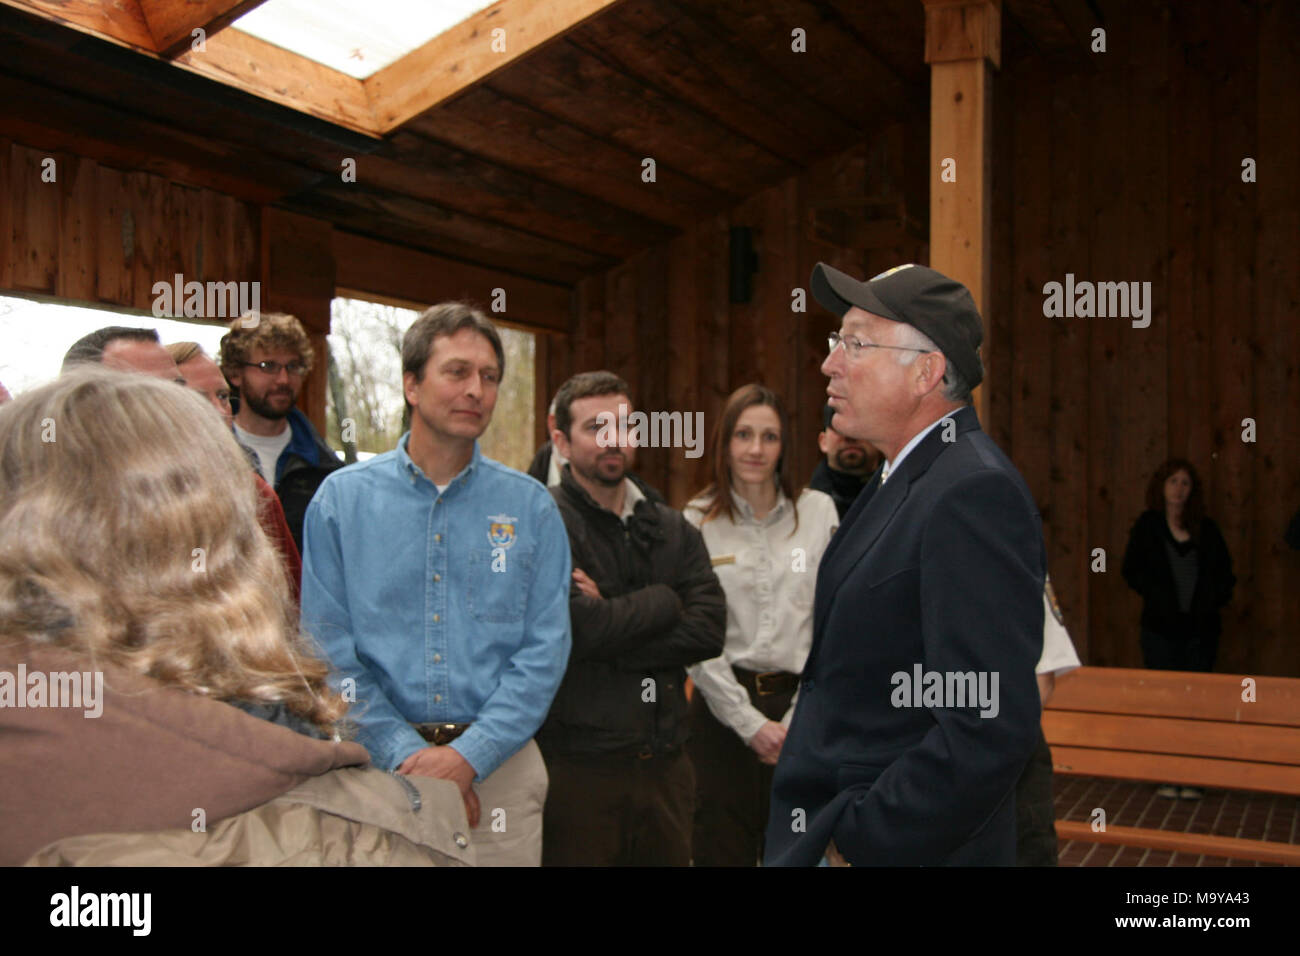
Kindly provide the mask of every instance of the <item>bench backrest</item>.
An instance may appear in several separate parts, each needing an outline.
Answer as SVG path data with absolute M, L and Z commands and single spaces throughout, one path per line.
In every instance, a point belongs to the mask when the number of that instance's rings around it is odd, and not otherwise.
M 1130 669 L 1085 667 L 1061 677 L 1043 715 L 1043 725 L 1058 773 L 1157 781 L 1300 795 L 1300 679 L 1254 676 L 1253 701 L 1244 700 L 1246 676 Z

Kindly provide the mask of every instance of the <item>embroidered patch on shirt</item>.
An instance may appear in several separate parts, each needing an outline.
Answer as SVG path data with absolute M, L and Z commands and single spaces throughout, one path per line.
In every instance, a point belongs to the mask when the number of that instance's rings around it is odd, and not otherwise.
M 492 546 L 507 549 L 512 546 L 516 539 L 516 530 L 515 523 L 518 518 L 502 514 L 487 517 L 490 523 L 488 534 L 489 541 Z
M 726 555 L 720 555 L 711 558 L 711 566 L 715 567 L 723 565 L 733 564 L 736 563 L 736 554 L 728 554 Z

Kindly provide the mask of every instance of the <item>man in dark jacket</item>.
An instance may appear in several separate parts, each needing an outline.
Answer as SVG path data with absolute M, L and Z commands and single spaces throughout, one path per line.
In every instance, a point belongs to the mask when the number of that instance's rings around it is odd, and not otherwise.
M 809 480 L 809 487 L 830 495 L 836 506 L 841 522 L 880 463 L 880 455 L 874 448 L 859 440 L 843 435 L 834 429 L 831 423 L 835 411 L 828 405 L 824 408 L 824 426 L 818 437 L 819 448 L 825 456 L 818 464 Z
M 968 397 L 982 378 L 982 320 L 964 286 L 922 265 L 901 266 L 864 283 L 819 263 L 810 282 L 815 299 L 842 320 L 822 367 L 838 429 L 874 444 L 887 458 L 848 514 L 822 557 L 816 582 L 813 645 L 802 675 L 798 701 L 775 773 L 765 855 L 767 865 L 815 865 L 824 857 L 857 865 L 1013 865 L 1016 851 L 1015 785 L 1039 738 L 1040 701 L 1034 671 L 1043 646 L 1045 562 L 1040 516 L 1022 476 L 981 429 Z
M 685 666 L 720 655 L 725 635 L 725 599 L 701 536 L 677 511 L 651 499 L 626 475 L 635 453 L 617 424 L 631 408 L 627 384 L 608 371 L 576 375 L 561 388 L 556 405 L 555 447 L 568 461 L 559 486 L 551 489 L 567 528 L 572 551 L 573 579 L 570 602 L 573 642 L 567 672 L 538 737 L 551 780 L 544 813 L 543 865 L 689 865 L 695 789 L 694 770 L 683 746 L 688 732 Z
M 326 475 L 344 465 L 303 413 L 294 407 L 315 355 L 306 332 L 297 319 L 284 313 L 250 313 L 232 322 L 220 345 L 220 367 L 230 384 L 239 390 L 239 405 L 234 418 L 236 438 L 258 455 L 262 477 L 275 488 L 296 546 L 302 552 L 303 525 L 308 505 Z

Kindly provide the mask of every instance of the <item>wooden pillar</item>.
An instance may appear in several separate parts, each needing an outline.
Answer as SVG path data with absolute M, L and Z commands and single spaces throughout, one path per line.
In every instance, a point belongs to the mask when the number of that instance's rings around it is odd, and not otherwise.
M 288 312 L 298 318 L 308 333 L 315 356 L 314 367 L 304 383 L 297 403 L 322 435 L 326 434 L 325 410 L 328 381 L 328 349 L 326 337 L 330 329 L 331 302 L 335 292 L 335 262 L 333 252 L 332 226 L 327 222 L 264 206 L 261 218 L 261 300 L 264 311 Z
M 992 68 L 1000 67 L 1000 28 L 1001 0 L 923 0 L 926 11 L 926 62 L 931 65 L 930 266 L 967 285 L 984 320 L 983 356 L 986 368 L 992 347 L 988 309 L 991 288 Z M 989 422 L 987 389 L 979 387 L 973 397 L 981 422 Z

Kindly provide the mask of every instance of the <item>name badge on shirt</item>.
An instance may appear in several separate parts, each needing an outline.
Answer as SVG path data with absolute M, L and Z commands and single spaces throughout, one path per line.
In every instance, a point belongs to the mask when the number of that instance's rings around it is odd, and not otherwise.
M 711 557 L 711 566 L 714 567 L 736 563 L 736 554 L 727 554 Z

